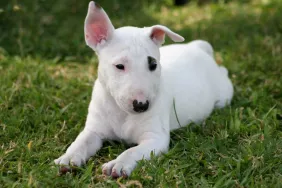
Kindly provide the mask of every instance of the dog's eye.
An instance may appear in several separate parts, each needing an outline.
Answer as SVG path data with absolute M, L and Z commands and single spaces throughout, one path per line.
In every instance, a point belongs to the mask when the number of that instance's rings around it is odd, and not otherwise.
M 157 63 L 156 59 L 152 58 L 154 57 L 148 56 L 148 66 L 150 71 L 154 71 L 157 67 Z
M 124 65 L 122 64 L 119 64 L 115 65 L 117 69 L 124 70 Z

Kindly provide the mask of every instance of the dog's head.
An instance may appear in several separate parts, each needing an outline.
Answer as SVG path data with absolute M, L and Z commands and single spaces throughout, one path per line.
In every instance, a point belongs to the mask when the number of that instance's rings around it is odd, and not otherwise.
M 112 96 L 121 109 L 129 113 L 134 113 L 143 112 L 149 109 L 153 104 L 159 92 L 161 72 L 160 57 L 159 47 L 163 44 L 166 35 L 174 41 L 177 42 L 181 42 L 185 39 L 164 26 L 158 25 L 146 28 L 126 27 L 115 29 L 105 11 L 97 4 L 90 2 L 84 28 L 86 44 L 94 50 L 98 56 L 99 60 L 98 77 L 100 81 Z

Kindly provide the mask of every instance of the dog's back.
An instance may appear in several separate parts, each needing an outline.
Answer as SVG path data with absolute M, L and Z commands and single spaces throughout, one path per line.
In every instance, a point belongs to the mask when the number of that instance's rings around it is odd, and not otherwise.
M 200 122 L 209 116 L 212 111 L 215 107 L 221 108 L 229 104 L 233 95 L 233 87 L 231 82 L 228 77 L 228 73 L 227 69 L 221 66 L 217 65 L 214 59 L 213 50 L 212 46 L 207 42 L 198 40 L 185 44 L 177 44 L 165 46 L 160 49 L 161 55 L 161 61 L 163 78 L 164 78 L 167 85 L 166 93 L 172 93 L 170 97 L 174 98 L 174 103 L 171 109 L 171 129 L 179 128 L 179 123 L 184 126 L 191 122 Z

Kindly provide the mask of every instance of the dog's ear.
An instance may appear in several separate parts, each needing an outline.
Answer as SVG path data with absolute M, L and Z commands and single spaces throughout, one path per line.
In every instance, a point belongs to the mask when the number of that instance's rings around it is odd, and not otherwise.
M 112 36 L 114 31 L 114 27 L 111 22 L 108 16 L 102 8 L 96 3 L 92 1 L 89 3 L 88 12 L 85 21 L 84 29 L 85 37 L 86 44 L 94 50 L 97 50 L 98 47 L 106 42 L 111 39 Z
M 181 36 L 176 33 L 175 33 L 168 28 L 164 26 L 160 25 L 157 25 L 150 27 L 150 38 L 159 46 L 161 46 L 165 41 L 165 35 L 167 35 L 172 41 L 177 42 L 183 42 L 185 39 Z

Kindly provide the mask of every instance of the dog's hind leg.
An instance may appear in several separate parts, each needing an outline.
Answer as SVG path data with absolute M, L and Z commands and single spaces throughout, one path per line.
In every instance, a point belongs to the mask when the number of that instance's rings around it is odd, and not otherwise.
M 219 89 L 219 100 L 216 102 L 215 107 L 218 108 L 222 108 L 226 106 L 227 105 L 229 105 L 233 96 L 233 86 L 231 81 L 228 77 L 228 71 L 225 67 L 221 66 L 219 66 L 220 72 L 222 75 L 222 79 L 220 80 Z

